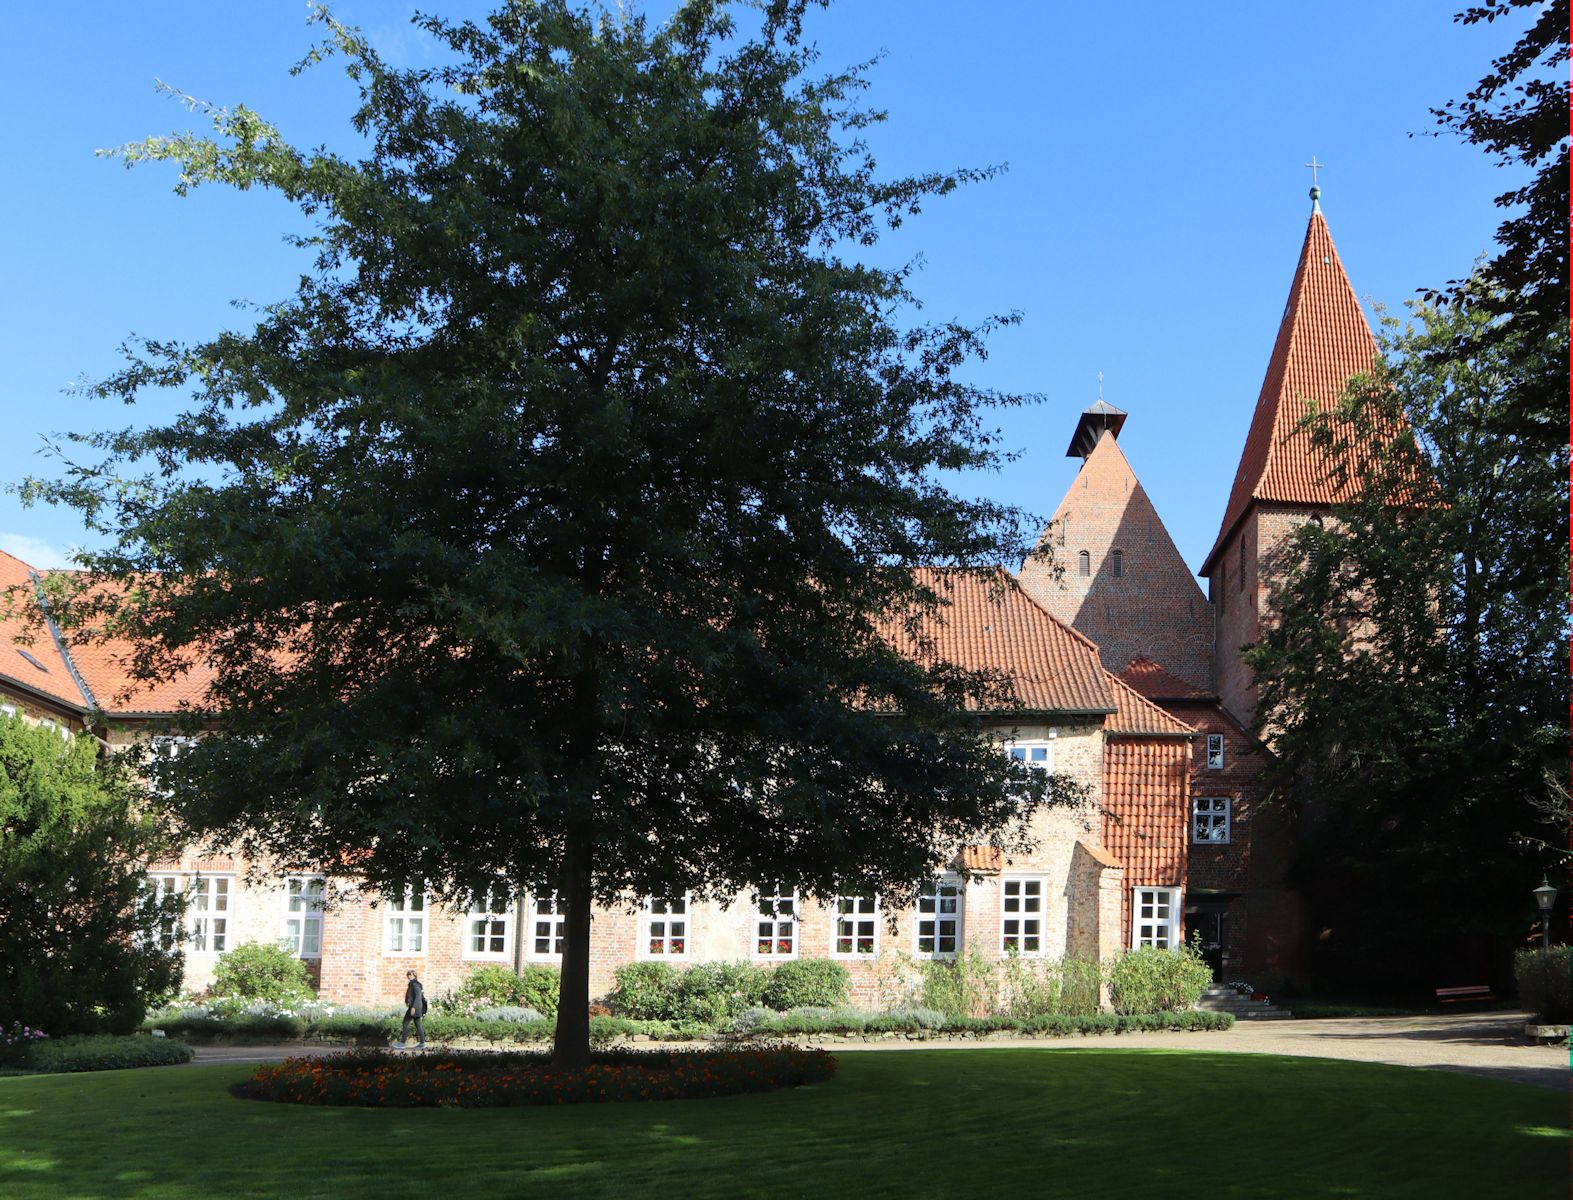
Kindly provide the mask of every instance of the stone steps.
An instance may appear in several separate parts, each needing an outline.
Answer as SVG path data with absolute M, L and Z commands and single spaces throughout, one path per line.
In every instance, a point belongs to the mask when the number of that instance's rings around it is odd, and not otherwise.
M 1231 1013 L 1238 1020 L 1277 1020 L 1292 1019 L 1293 1015 L 1289 1010 L 1281 1008 L 1268 1001 L 1254 1001 L 1231 988 L 1217 986 L 1207 989 L 1197 1003 L 1196 1008 L 1206 1011 Z

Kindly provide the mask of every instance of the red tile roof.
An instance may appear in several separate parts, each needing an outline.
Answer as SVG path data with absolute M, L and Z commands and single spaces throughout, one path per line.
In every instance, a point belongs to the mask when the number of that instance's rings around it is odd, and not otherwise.
M 1004 859 L 1003 850 L 997 846 L 965 846 L 961 852 L 961 862 L 964 869 L 969 872 L 980 873 L 997 873 L 1002 870 Z
M 1107 850 L 1085 839 L 1078 839 L 1077 846 L 1103 867 L 1119 869 L 1124 865 Z
M 1113 740 L 1105 746 L 1102 843 L 1126 867 L 1126 885 L 1177 886 L 1184 884 L 1187 852 L 1186 836 L 1189 800 L 1189 744 L 1183 741 Z
M 1215 698 L 1214 694 L 1198 688 L 1170 673 L 1157 663 L 1145 658 L 1136 658 L 1115 675 L 1120 681 L 1148 700 L 1156 702 L 1180 700 L 1210 700 Z
M 1024 709 L 1034 712 L 1109 713 L 1117 706 L 1094 644 L 1046 613 L 1006 571 L 921 568 L 916 577 L 939 596 L 945 607 L 919 624 L 919 636 L 932 642 L 932 654 L 967 670 L 996 672 L 1008 679 L 1013 698 Z M 926 657 L 922 647 L 894 622 L 884 631 L 893 646 L 918 658 Z
M 1189 735 L 1195 732 L 1191 727 L 1181 722 L 1125 684 L 1118 676 L 1109 673 L 1108 677 L 1118 710 L 1106 720 L 1105 729 L 1108 734 L 1124 736 L 1169 737 Z
M 24 562 L 5 552 L 0 552 L 0 678 L 19 685 L 79 711 L 86 710 L 87 702 L 45 622 L 38 603 L 35 579 L 37 574 Z
M 1371 370 L 1377 351 L 1375 341 L 1336 251 L 1322 213 L 1313 213 L 1217 539 L 1199 574 L 1207 576 L 1231 534 L 1256 499 L 1327 507 L 1348 497 L 1348 488 L 1327 479 L 1327 466 L 1298 425 L 1314 404 L 1327 405 L 1342 394 L 1351 376 Z

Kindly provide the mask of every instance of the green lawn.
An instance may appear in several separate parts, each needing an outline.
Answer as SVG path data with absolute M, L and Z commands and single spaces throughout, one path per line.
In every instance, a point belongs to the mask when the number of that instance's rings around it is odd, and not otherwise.
M 10 1200 L 38 1197 L 314 1197 L 445 1200 L 522 1197 L 873 1197 L 1252 1197 L 1567 1197 L 1568 1181 L 1567 1098 L 1548 1090 L 1439 1072 L 1311 1059 L 1153 1050 L 994 1049 L 843 1053 L 839 1077 L 826 1085 L 765 1095 L 632 1105 L 482 1110 L 378 1110 L 293 1107 L 232 1099 L 225 1089 L 250 1071 L 236 1066 L 178 1067 L 84 1075 L 0 1079 L 0 1195 Z

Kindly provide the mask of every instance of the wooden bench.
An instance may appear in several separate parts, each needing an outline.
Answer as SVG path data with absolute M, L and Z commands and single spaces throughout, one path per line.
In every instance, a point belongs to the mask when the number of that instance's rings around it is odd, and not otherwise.
M 1439 1002 L 1444 1005 L 1462 1002 L 1489 1002 L 1495 999 L 1487 985 L 1474 985 L 1472 986 L 1435 989 L 1435 994 Z

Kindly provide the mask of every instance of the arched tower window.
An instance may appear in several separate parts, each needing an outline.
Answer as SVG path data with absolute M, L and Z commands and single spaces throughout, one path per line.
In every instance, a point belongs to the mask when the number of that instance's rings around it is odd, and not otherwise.
M 1078 553 L 1078 572 L 1080 576 L 1085 577 L 1090 576 L 1090 552 L 1083 550 Z
M 1122 550 L 1116 549 L 1111 552 L 1112 570 L 1113 576 L 1120 577 L 1123 572 L 1123 554 Z

